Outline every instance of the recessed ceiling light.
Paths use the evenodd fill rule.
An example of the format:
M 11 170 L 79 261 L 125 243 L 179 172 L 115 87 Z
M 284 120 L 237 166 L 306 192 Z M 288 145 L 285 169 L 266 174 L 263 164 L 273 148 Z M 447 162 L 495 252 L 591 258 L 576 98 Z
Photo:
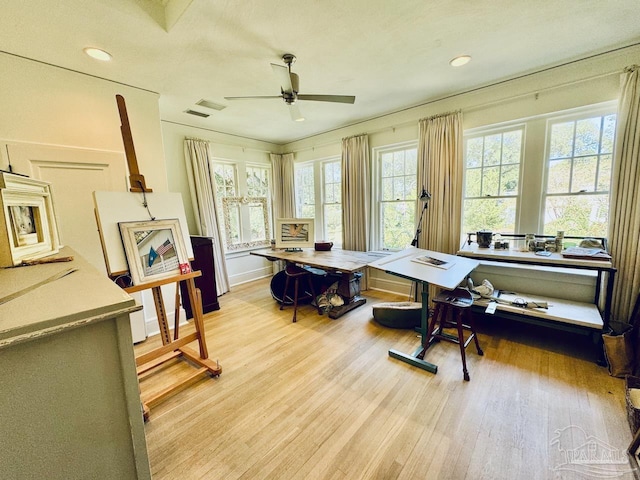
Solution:
M 450 65 L 455 67 L 462 66 L 466 64 L 471 60 L 471 56 L 467 55 L 462 55 L 452 59 L 449 63 L 450 63 Z
M 305 121 L 305 118 L 303 117 L 299 117 L 294 120 L 297 122 L 301 122 Z
M 112 58 L 111 54 L 103 50 L 96 48 L 91 47 L 87 47 L 82 50 L 87 54 L 87 55 L 95 59 L 102 61 L 110 61 Z

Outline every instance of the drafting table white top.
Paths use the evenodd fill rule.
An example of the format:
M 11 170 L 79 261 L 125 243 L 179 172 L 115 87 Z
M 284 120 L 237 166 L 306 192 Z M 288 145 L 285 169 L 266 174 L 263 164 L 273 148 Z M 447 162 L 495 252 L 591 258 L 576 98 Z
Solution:
M 476 260 L 417 248 L 411 247 L 372 262 L 367 266 L 416 281 L 425 282 L 448 289 L 452 289 L 458 286 L 470 272 L 476 268 L 480 262 Z M 441 268 L 413 261 L 413 259 L 426 255 L 453 264 L 447 269 Z

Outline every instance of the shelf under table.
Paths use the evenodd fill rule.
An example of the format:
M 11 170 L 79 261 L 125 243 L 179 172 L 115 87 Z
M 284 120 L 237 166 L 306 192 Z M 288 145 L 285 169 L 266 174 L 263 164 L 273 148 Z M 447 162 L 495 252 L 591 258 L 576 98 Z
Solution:
M 537 295 L 530 295 L 526 293 L 506 294 L 502 293 L 498 298 L 502 300 L 510 302 L 517 298 L 523 299 L 526 301 L 539 301 L 548 303 L 548 309 L 538 308 L 525 308 L 507 304 L 498 303 L 497 310 L 511 314 L 521 315 L 526 317 L 530 317 L 546 321 L 573 325 L 598 331 L 602 331 L 603 327 L 603 320 L 599 311 L 596 305 L 591 303 L 580 302 Z M 482 298 L 474 301 L 474 306 L 485 307 L 490 303 L 488 299 Z

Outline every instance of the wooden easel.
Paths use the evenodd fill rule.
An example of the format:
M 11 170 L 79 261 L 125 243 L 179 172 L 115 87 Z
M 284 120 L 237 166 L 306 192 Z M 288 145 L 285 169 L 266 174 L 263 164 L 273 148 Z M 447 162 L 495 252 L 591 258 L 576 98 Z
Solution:
M 142 399 L 142 403 L 145 421 L 147 419 L 151 408 L 173 394 L 187 386 L 204 373 L 208 373 L 214 376 L 220 376 L 222 369 L 219 364 L 209 359 L 205 337 L 200 290 L 195 287 L 194 278 L 201 276 L 200 270 L 186 274 L 178 275 L 165 279 L 150 283 L 125 288 L 125 292 L 132 293 L 148 289 L 152 290 L 160 331 L 162 346 L 136 358 L 137 372 L 139 376 L 175 358 L 181 357 L 196 365 L 196 370 L 183 379 L 167 387 L 158 393 Z M 175 334 L 172 340 L 160 286 L 172 283 L 186 282 L 189 299 L 193 307 L 193 317 L 195 332 L 180 338 L 177 334 L 177 327 L 173 329 Z M 199 353 L 186 345 L 198 340 Z
M 207 373 L 218 377 L 222 371 L 220 365 L 209 360 L 204 331 L 201 294 L 195 286 L 194 278 L 201 276 L 200 270 L 188 273 L 177 275 L 165 279 L 125 288 L 125 292 L 132 293 L 149 289 L 152 290 L 162 342 L 162 346 L 136 358 L 137 373 L 139 377 L 143 374 L 173 359 L 180 357 L 189 360 L 197 369 L 185 378 L 169 386 L 163 390 L 142 400 L 144 419 L 148 419 L 150 408 L 159 403 L 171 395 L 184 388 L 202 374 Z M 162 285 L 175 283 L 178 290 L 180 282 L 186 282 L 189 299 L 192 306 L 195 332 L 179 338 L 178 327 L 179 298 L 176 292 L 176 316 L 173 340 L 171 336 L 161 290 Z M 121 130 L 129 172 L 130 192 L 153 192 L 146 185 L 144 177 L 139 171 L 124 98 L 120 95 L 115 95 L 121 120 Z M 199 353 L 186 346 L 193 341 L 198 341 Z

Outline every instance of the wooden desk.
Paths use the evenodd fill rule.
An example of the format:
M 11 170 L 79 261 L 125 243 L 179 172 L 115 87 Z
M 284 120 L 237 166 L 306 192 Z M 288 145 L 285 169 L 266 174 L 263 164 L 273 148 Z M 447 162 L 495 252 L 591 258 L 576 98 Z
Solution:
M 393 349 L 388 350 L 390 356 L 432 373 L 437 373 L 437 366 L 424 360 L 424 356 L 429 345 L 427 336 L 428 318 L 428 285 L 432 284 L 448 289 L 452 289 L 459 285 L 480 263 L 476 260 L 468 259 L 446 254 L 411 247 L 402 251 L 370 263 L 369 266 L 412 281 L 422 283 L 422 306 L 420 331 L 421 337 L 421 346 L 411 354 L 406 354 Z M 444 269 L 415 262 L 414 259 L 426 255 L 452 263 L 449 268 Z
M 345 301 L 344 305 L 330 310 L 329 317 L 334 319 L 365 303 L 366 299 L 360 296 L 359 276 L 355 273 L 363 269 L 372 261 L 380 257 L 369 253 L 364 252 L 335 249 L 328 251 L 317 251 L 311 248 L 295 252 L 288 252 L 282 249 L 277 250 L 267 249 L 252 251 L 252 255 L 260 256 L 272 261 L 281 260 L 292 263 L 310 266 L 334 273 L 341 273 L 337 292 Z

